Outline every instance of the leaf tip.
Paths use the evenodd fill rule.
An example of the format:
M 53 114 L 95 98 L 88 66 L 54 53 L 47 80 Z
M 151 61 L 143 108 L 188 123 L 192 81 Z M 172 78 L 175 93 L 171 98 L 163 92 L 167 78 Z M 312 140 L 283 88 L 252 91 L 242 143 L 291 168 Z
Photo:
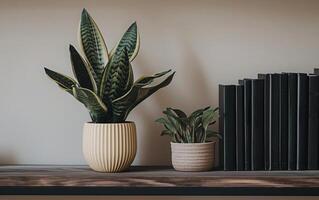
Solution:
M 84 7 L 81 14 L 81 24 L 88 20 L 89 16 L 90 17 L 88 12 Z
M 128 29 L 129 30 L 133 30 L 137 32 L 137 23 L 135 20 L 130 26 Z
M 82 15 L 87 15 L 88 13 L 85 7 L 84 9 L 83 7 L 82 11 Z
M 69 49 L 70 51 L 74 51 L 75 49 L 75 47 L 71 44 L 69 44 Z
M 172 73 L 173 77 L 176 73 L 176 71 L 175 71 Z
M 45 72 L 46 74 L 50 73 L 51 70 L 46 67 L 44 67 Z

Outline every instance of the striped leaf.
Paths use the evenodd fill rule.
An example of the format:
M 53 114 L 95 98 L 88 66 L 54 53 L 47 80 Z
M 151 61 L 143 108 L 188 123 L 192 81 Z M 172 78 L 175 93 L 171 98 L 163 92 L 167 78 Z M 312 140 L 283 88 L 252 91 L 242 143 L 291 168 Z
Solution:
M 101 82 L 99 81 L 102 76 L 105 67 L 108 61 L 108 53 L 106 45 L 102 35 L 97 25 L 94 21 L 93 19 L 85 9 L 83 9 L 81 17 L 80 28 L 80 44 L 85 54 L 87 59 L 91 65 L 98 78 L 96 80 L 98 86 Z
M 137 29 L 137 25 L 135 21 L 128 29 L 124 34 L 119 42 L 116 46 L 115 49 L 114 47 L 110 53 L 110 56 L 111 58 L 116 51 L 121 51 L 125 48 L 127 49 L 130 60 L 130 62 L 134 60 L 138 53 L 140 45 L 140 38 Z
M 129 64 L 129 73 L 126 85 L 125 86 L 124 93 L 125 93 L 131 89 L 133 85 L 134 81 L 134 77 L 133 70 L 131 64 Z
M 47 68 L 43 68 L 45 69 L 45 73 L 61 87 L 66 90 L 68 89 L 72 89 L 72 87 L 77 85 L 76 81 L 73 79 L 67 76 L 61 74 L 57 72 L 51 70 Z
M 110 102 L 126 93 L 128 89 L 128 81 L 131 81 L 132 77 L 132 72 L 133 74 L 129 61 L 128 54 L 125 48 L 123 50 L 119 52 L 117 51 L 113 57 L 111 59 L 106 68 L 101 81 L 100 96 L 104 102 Z
M 89 89 L 95 92 L 97 91 L 97 87 L 94 78 L 95 73 L 92 68 L 89 64 L 85 62 L 75 48 L 74 48 L 71 44 L 69 49 L 70 51 L 70 55 L 72 66 L 73 71 L 74 75 L 78 81 L 81 87 Z
M 156 79 L 163 76 L 168 74 L 171 70 L 163 72 L 153 75 L 154 76 L 143 77 L 136 81 L 131 89 L 123 96 L 117 99 L 112 102 L 113 114 L 113 121 L 125 121 L 130 111 L 138 105 L 138 104 L 151 95 L 161 88 L 162 88 L 168 85 L 172 80 L 175 73 L 175 72 L 170 74 L 162 81 L 160 83 L 151 85 L 152 81 Z
M 73 87 L 72 90 L 74 97 L 78 100 L 85 105 L 85 106 L 90 112 L 97 113 L 106 113 L 108 110 L 106 106 L 98 96 L 93 92 L 92 91 L 85 88 L 77 87 Z

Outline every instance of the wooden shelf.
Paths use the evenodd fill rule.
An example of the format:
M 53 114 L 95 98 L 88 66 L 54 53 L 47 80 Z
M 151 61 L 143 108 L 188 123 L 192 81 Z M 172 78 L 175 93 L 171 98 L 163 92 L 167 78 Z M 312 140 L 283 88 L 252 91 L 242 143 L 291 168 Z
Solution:
M 3 195 L 218 195 L 237 196 L 241 195 L 254 196 L 258 195 L 267 196 L 280 196 L 284 195 L 289 196 L 308 196 L 319 195 L 319 171 L 263 171 L 247 172 L 225 171 L 195 172 L 178 172 L 168 167 L 143 167 L 139 166 L 131 167 L 127 172 L 119 173 L 103 173 L 95 172 L 84 166 L 38 166 L 0 166 L 0 194 Z

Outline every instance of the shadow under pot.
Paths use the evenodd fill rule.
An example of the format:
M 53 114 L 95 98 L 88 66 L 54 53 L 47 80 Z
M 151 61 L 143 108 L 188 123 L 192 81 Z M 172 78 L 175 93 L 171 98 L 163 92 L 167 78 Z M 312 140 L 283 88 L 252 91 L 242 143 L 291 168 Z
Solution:
M 172 160 L 172 164 L 175 170 L 180 171 L 193 172 L 208 171 L 212 169 L 214 165 L 215 159 L 214 148 L 215 150 L 215 142 L 197 143 L 177 143 L 171 142 Z
M 127 122 L 123 123 L 85 123 L 83 130 L 83 151 L 84 157 L 89 166 L 94 170 L 100 172 L 119 172 L 124 171 L 129 168 L 133 161 L 135 157 L 137 149 L 136 128 L 134 122 Z

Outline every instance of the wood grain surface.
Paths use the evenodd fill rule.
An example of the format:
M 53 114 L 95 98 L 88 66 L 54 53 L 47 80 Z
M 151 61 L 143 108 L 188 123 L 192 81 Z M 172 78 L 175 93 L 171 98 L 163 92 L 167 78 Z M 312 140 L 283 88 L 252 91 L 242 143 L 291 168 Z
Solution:
M 316 195 L 319 191 L 319 171 L 220 171 L 198 172 L 178 172 L 168 167 L 149 167 L 133 166 L 128 171 L 120 173 L 103 173 L 95 172 L 84 166 L 0 166 L 0 194 L 5 194 L 16 191 L 22 191 L 26 192 L 28 188 L 38 191 L 40 194 L 42 189 L 65 189 L 72 188 L 72 192 L 75 188 L 80 188 L 83 192 L 87 189 L 93 191 L 92 189 L 104 189 L 111 188 L 113 192 L 118 191 L 123 191 L 120 189 L 127 189 L 133 193 L 137 191 L 143 192 L 144 190 L 153 192 L 158 191 L 178 191 L 187 193 L 187 190 L 196 189 L 188 192 L 200 195 L 207 194 L 203 191 L 215 191 L 215 193 L 223 191 L 229 191 L 228 195 L 232 195 L 231 191 L 238 191 L 234 193 L 241 193 L 245 194 L 245 189 L 248 194 L 254 194 L 254 191 L 263 191 L 267 196 L 267 191 L 276 191 L 280 192 L 286 191 L 297 192 L 305 195 L 309 194 Z M 308 191 L 311 193 L 303 193 Z

